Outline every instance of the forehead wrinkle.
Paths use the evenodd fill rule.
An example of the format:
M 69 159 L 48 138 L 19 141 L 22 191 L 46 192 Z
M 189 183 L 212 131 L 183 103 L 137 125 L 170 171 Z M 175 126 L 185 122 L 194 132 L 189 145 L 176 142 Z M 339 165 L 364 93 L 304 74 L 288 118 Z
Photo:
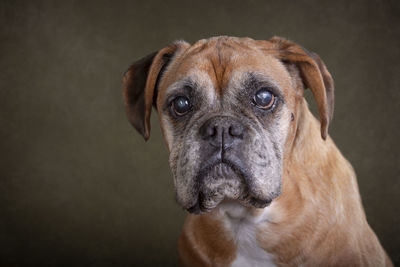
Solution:
M 211 49 L 209 53 L 205 56 L 208 64 L 204 64 L 204 70 L 209 74 L 212 81 L 214 85 L 215 90 L 218 95 L 222 95 L 224 89 L 226 89 L 230 79 L 231 71 L 235 66 L 235 60 L 237 51 L 236 51 L 229 46 L 225 46 L 225 44 L 217 43 L 217 45 Z
M 223 86 L 224 88 L 223 79 L 225 71 L 225 65 L 222 64 L 222 58 L 220 49 L 216 46 L 216 51 L 213 53 L 208 57 L 213 71 L 215 82 L 215 87 L 218 94 L 222 94 L 221 93 Z
M 185 69 L 192 68 L 197 68 L 208 73 L 213 83 L 215 91 L 219 94 L 225 89 L 229 81 L 229 77 L 231 70 L 235 67 L 239 51 L 242 55 L 251 52 L 247 50 L 254 50 L 240 40 L 238 40 L 226 37 L 220 37 L 218 38 L 213 38 L 206 40 L 201 40 L 195 44 L 185 52 L 184 59 L 185 63 L 181 64 L 186 66 Z

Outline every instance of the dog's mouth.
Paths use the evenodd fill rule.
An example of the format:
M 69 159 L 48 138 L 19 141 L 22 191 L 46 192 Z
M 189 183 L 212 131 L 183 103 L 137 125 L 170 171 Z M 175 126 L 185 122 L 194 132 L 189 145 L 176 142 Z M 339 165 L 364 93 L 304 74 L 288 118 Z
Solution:
M 250 206 L 258 208 L 263 208 L 269 205 L 273 201 L 269 199 L 263 200 L 253 197 L 249 192 L 249 179 L 245 172 L 243 172 L 243 168 L 241 168 L 232 162 L 227 161 L 223 162 L 221 161 L 206 167 L 201 170 L 197 178 L 197 199 L 195 203 L 192 207 L 188 208 L 188 212 L 197 214 L 201 212 L 206 212 L 210 211 L 216 207 L 225 199 L 237 200 L 242 204 L 246 206 Z

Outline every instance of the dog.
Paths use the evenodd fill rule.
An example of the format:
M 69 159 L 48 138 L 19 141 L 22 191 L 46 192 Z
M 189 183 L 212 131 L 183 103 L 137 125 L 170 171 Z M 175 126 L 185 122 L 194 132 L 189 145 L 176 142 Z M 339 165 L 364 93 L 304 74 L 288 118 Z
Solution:
M 137 61 L 128 69 L 123 78 L 124 98 L 127 116 L 134 127 L 147 141 L 150 135 L 150 117 L 153 105 L 157 111 L 164 139 L 169 152 L 169 162 L 173 175 L 177 202 L 188 212 L 178 244 L 181 264 L 185 266 L 394 266 L 367 222 L 362 205 L 354 170 L 338 149 L 328 134 L 328 127 L 333 115 L 334 105 L 334 84 L 330 73 L 319 56 L 286 39 L 277 37 L 267 40 L 221 36 L 201 40 L 191 45 L 184 41 L 178 41 Z M 312 115 L 303 96 L 304 89 L 310 89 L 318 106 L 319 120 Z

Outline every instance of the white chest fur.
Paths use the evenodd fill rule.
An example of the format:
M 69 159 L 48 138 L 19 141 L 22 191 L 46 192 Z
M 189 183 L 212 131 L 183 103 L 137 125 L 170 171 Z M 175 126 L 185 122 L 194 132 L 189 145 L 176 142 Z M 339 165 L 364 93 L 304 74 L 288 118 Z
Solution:
M 252 266 L 256 267 L 260 266 L 269 267 L 275 266 L 273 259 L 273 256 L 260 247 L 256 237 L 256 230 L 260 223 L 265 223 L 268 219 L 269 211 L 270 207 L 264 209 L 264 211 L 258 216 L 250 215 L 248 209 L 237 203 L 233 202 L 228 202 L 220 204 L 220 212 L 224 219 L 224 222 L 227 228 L 231 231 L 237 246 L 237 256 L 231 266 L 234 267 L 241 267 Z

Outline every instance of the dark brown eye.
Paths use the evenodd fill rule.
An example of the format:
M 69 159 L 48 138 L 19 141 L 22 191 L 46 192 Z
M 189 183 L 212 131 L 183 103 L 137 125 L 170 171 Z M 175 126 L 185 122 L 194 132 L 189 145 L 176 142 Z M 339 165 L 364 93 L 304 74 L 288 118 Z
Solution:
M 181 116 L 185 115 L 189 110 L 190 112 L 191 106 L 188 98 L 183 96 L 177 96 L 172 102 L 172 107 L 177 116 Z
M 261 90 L 257 91 L 253 98 L 254 102 L 257 106 L 258 107 L 262 109 L 268 109 L 272 107 L 275 101 L 275 97 L 269 90 L 265 89 L 259 89 Z

